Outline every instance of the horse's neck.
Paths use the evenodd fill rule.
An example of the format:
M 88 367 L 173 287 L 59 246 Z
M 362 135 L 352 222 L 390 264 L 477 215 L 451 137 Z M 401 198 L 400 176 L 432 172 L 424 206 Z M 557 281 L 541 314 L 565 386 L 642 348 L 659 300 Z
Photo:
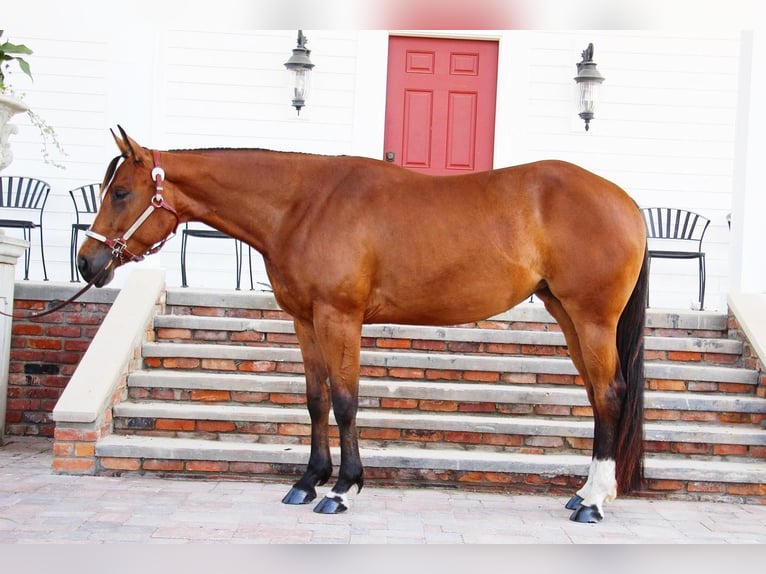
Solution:
M 314 180 L 310 175 L 311 161 L 291 162 L 292 154 L 255 150 L 212 150 L 201 152 L 180 152 L 171 160 L 178 169 L 168 168 L 168 178 L 172 179 L 175 172 L 182 195 L 180 213 L 185 221 L 199 221 L 248 243 L 265 255 L 271 239 L 277 236 L 285 224 L 286 214 L 295 212 L 311 195 L 304 192 L 302 186 Z

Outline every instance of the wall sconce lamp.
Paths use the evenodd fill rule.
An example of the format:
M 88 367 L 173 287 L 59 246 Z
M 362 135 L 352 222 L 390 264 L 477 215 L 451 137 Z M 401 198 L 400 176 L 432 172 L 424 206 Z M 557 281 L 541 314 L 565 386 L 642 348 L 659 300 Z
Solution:
M 605 78 L 599 72 L 593 59 L 594 48 L 592 43 L 589 43 L 587 48 L 582 53 L 582 61 L 577 64 L 577 76 L 574 78 L 577 84 L 578 110 L 579 117 L 583 119 L 585 123 L 585 130 L 589 131 L 589 122 L 593 119 L 601 85 Z
M 292 94 L 292 104 L 296 109 L 299 116 L 301 108 L 305 105 L 310 86 L 310 81 L 311 71 L 314 66 L 309 57 L 311 51 L 306 48 L 307 38 L 300 29 L 298 32 L 297 47 L 292 50 L 292 54 L 288 61 L 284 64 L 290 75 L 290 83 Z

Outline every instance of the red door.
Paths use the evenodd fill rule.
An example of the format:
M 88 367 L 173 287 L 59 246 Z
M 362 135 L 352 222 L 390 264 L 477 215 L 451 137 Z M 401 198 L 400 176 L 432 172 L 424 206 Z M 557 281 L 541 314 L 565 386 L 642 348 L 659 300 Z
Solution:
M 494 127 L 496 98 L 498 42 L 391 36 L 389 43 L 389 49 L 385 141 L 385 159 L 415 170 L 432 174 L 454 174 L 491 169 L 493 164 Z

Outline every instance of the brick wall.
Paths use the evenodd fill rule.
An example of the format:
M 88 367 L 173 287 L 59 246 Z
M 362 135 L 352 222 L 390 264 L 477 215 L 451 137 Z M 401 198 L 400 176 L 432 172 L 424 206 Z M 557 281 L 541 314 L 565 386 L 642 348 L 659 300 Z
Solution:
M 107 290 L 83 298 L 82 302 L 73 303 L 54 313 L 39 319 L 17 318 L 13 320 L 12 329 L 6 421 L 6 435 L 28 435 L 53 436 L 54 424 L 51 418 L 51 412 L 111 306 L 116 290 Z M 58 300 L 66 299 L 76 291 L 77 286 L 42 286 L 29 284 L 16 287 L 14 310 L 18 313 L 32 313 L 45 310 Z
M 756 390 L 756 395 L 762 398 L 766 398 L 766 366 L 759 358 L 752 345 L 748 340 L 737 319 L 730 311 L 728 318 L 729 337 L 743 341 L 744 345 L 742 357 L 742 366 L 749 369 L 753 369 L 758 371 L 760 375 L 759 385 Z

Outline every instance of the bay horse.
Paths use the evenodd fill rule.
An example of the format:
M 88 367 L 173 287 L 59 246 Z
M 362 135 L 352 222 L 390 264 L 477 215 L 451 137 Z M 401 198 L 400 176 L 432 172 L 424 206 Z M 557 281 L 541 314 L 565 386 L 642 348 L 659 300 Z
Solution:
M 316 487 L 329 480 L 333 470 L 327 434 L 331 406 L 338 425 L 341 456 L 337 482 L 313 510 L 327 515 L 347 510 L 349 489 L 362 490 L 364 479 L 356 426 L 362 324 L 369 323 L 452 325 L 484 320 L 536 295 L 562 328 L 571 358 L 582 379 L 594 414 L 594 440 L 587 482 L 565 503 L 575 522 L 598 522 L 604 517 L 604 504 L 641 486 L 643 469 L 643 334 L 648 284 L 645 224 L 636 204 L 619 186 L 568 162 L 545 161 L 465 175 L 427 176 L 380 160 L 248 149 L 153 150 L 140 146 L 119 127 L 119 136 L 112 132 L 120 153 L 106 170 L 101 207 L 77 256 L 80 274 L 100 287 L 111 281 L 115 267 L 157 251 L 181 222 L 200 221 L 252 246 L 262 254 L 277 303 L 293 317 L 305 369 L 307 405 L 311 421 L 311 445 L 307 469 L 282 500 L 287 504 L 306 504 L 316 498 Z

